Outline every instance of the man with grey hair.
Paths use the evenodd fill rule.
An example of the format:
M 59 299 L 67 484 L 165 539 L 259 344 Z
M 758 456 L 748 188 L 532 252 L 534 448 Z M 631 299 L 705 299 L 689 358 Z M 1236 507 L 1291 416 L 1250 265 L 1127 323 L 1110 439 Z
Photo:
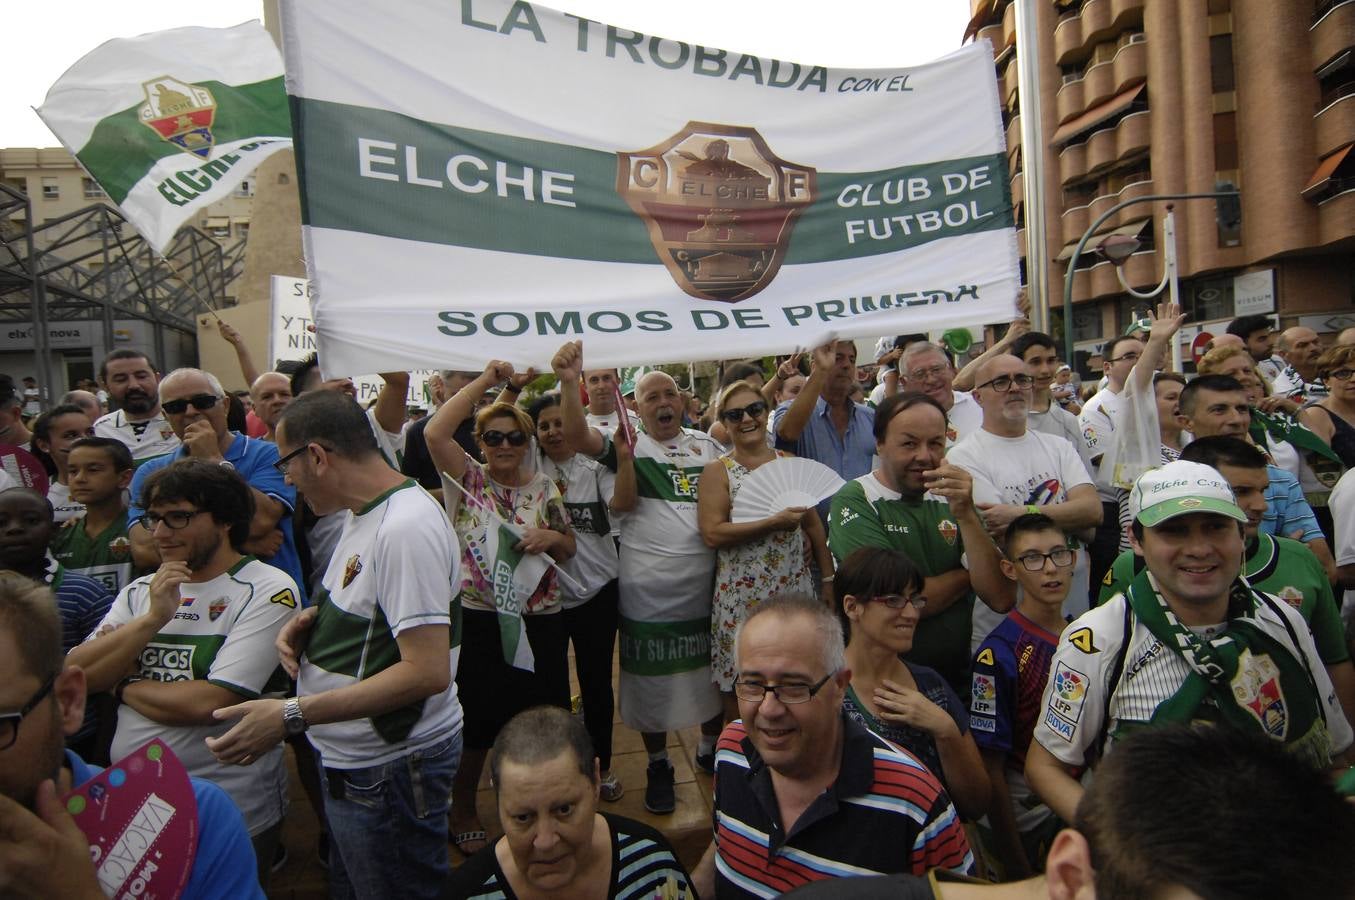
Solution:
M 714 839 L 692 876 L 700 895 L 725 898 L 771 896 L 808 882 L 830 877 L 900 873 L 923 874 L 936 867 L 968 874 L 975 865 L 959 818 L 937 777 L 911 756 L 843 714 L 842 703 L 850 682 L 841 628 L 834 613 L 813 597 L 787 596 L 766 600 L 751 611 L 736 633 L 736 695 L 742 717 L 726 727 L 718 742 L 714 805 Z
M 304 584 L 301 567 L 293 537 L 292 511 L 296 501 L 295 490 L 274 467 L 279 455 L 275 444 L 232 431 L 227 427 L 225 393 L 219 380 L 212 374 L 195 368 L 181 368 L 168 373 L 159 383 L 159 405 L 181 443 L 177 451 L 146 462 L 138 468 L 130 486 L 131 500 L 127 521 L 135 523 L 144 512 L 141 506 L 143 485 L 151 473 L 185 457 L 201 459 L 236 471 L 251 488 L 255 510 L 243 551 L 285 571 L 299 586 Z M 159 565 L 159 554 L 149 532 L 141 524 L 132 524 L 128 533 L 136 566 L 145 570 Z
M 432 416 L 431 414 L 414 422 L 405 430 L 404 449 L 399 468 L 402 473 L 415 479 L 428 492 L 441 500 L 442 480 L 427 448 L 425 429 Z M 434 410 L 479 376 L 480 372 L 468 372 L 448 369 L 437 371 L 428 378 L 428 386 Z M 463 450 L 475 460 L 483 462 L 483 453 L 475 439 L 474 416 L 468 416 L 458 427 L 453 437 Z
M 898 364 L 901 391 L 923 393 L 935 400 L 947 414 L 946 447 L 952 446 L 961 439 L 979 430 L 983 423 L 983 411 L 971 394 L 954 390 L 955 370 L 950 358 L 940 346 L 926 341 L 911 344 L 903 351 Z
M 271 442 L 275 442 L 275 430 L 277 422 L 286 406 L 293 398 L 290 385 L 290 378 L 281 372 L 271 371 L 260 374 L 251 384 L 249 394 L 254 414 L 267 429 L 261 439 Z
M 1273 393 L 1302 403 L 1319 401 L 1329 396 L 1329 390 L 1319 375 L 1317 363 L 1324 350 L 1320 337 L 1313 329 L 1301 326 L 1295 326 L 1282 331 L 1278 344 L 1278 353 L 1286 362 L 1285 367 L 1274 380 Z

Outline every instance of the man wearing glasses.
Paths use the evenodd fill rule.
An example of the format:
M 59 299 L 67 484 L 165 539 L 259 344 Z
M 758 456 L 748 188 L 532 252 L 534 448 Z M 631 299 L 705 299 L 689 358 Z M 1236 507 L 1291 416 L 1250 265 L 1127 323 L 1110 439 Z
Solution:
M 992 537 L 1001 540 L 1011 522 L 1025 513 L 1044 513 L 1074 542 L 1074 534 L 1087 533 L 1102 521 L 1102 507 L 1088 472 L 1069 440 L 1029 429 L 1028 418 L 1034 381 L 1025 362 L 1008 353 L 992 359 L 977 372 L 974 395 L 984 410 L 983 428 L 956 445 L 947 456 L 948 463 L 967 470 L 974 479 L 974 499 Z M 1085 555 L 1079 552 L 1072 591 L 1065 613 L 1079 614 L 1088 607 L 1088 578 Z M 976 605 L 971 646 L 975 646 L 999 624 L 1002 616 Z
M 960 820 L 936 777 L 917 761 L 843 714 L 842 703 L 850 680 L 841 628 L 834 613 L 812 597 L 783 597 L 759 603 L 740 627 L 736 640 L 737 679 L 733 685 L 742 718 L 725 727 L 717 747 L 713 841 L 692 876 L 701 896 L 727 898 L 771 896 L 823 878 L 906 872 L 920 875 L 933 868 L 969 873 L 974 864 Z
M 905 391 L 923 393 L 935 399 L 945 412 L 947 420 L 946 447 L 952 446 L 959 440 L 978 430 L 982 426 L 983 412 L 971 394 L 953 390 L 956 373 L 949 357 L 942 348 L 929 342 L 915 342 L 905 349 L 899 361 L 900 387 Z
M 0 896 L 44 897 L 83 900 L 102 897 L 88 842 L 59 799 L 100 772 L 63 746 L 63 738 L 81 727 L 87 695 L 85 674 L 78 665 L 62 664 L 61 625 L 50 589 L 11 572 L 0 575 L 0 824 Z M 195 857 L 181 896 L 211 900 L 261 900 L 264 896 L 255 873 L 254 858 L 238 809 L 218 786 L 196 777 L 191 779 L 196 805 Z
M 181 367 L 165 376 L 159 386 L 160 406 L 182 445 L 174 452 L 140 465 L 132 481 L 128 533 L 136 565 L 146 571 L 158 565 L 157 544 L 137 520 L 145 511 L 139 506 L 145 483 L 153 473 L 178 460 L 193 458 L 235 471 L 246 482 L 252 495 L 254 511 L 242 549 L 283 570 L 299 585 L 304 583 L 293 535 L 292 509 L 295 503 L 295 491 L 272 466 L 279 456 L 276 444 L 231 431 L 227 426 L 225 392 L 215 376 L 202 370 Z
M 273 748 L 246 766 L 225 765 L 215 758 L 204 740 L 225 734 L 230 724 L 216 720 L 213 711 L 284 688 L 274 640 L 300 607 L 297 585 L 286 573 L 241 552 L 251 524 L 252 492 L 235 472 L 203 460 L 190 459 L 159 467 L 144 483 L 140 524 L 155 542 L 162 562 L 156 573 L 133 580 L 120 593 L 95 633 L 68 654 L 68 664 L 83 668 L 90 692 L 111 692 L 120 705 L 110 758 L 116 761 L 157 736 L 166 742 L 192 775 L 212 781 L 228 793 L 244 815 L 257 856 L 260 880 L 267 880 L 286 807 L 286 773 L 280 748 Z

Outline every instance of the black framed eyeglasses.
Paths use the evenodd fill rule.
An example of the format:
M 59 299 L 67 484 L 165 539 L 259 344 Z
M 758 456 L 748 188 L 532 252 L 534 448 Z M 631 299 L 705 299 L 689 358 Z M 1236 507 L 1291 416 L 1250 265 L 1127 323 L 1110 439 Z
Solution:
M 928 600 L 926 596 L 920 594 L 906 595 L 894 593 L 871 596 L 870 601 L 882 603 L 891 609 L 898 610 L 902 609 L 909 605 L 920 611 L 926 607 Z
M 153 532 L 159 524 L 164 523 L 170 530 L 175 531 L 183 529 L 197 516 L 201 514 L 206 510 L 172 510 L 162 514 L 146 513 L 138 518 L 137 522 L 149 532 Z
M 188 398 L 165 401 L 160 405 L 165 413 L 177 415 L 185 412 L 190 404 L 198 411 L 205 411 L 214 408 L 221 399 L 211 394 L 199 394 Z
M 307 451 L 310 446 L 309 442 L 282 456 L 271 464 L 283 476 L 287 475 L 290 463 L 296 458 Z
M 15 743 L 21 721 L 41 703 L 51 691 L 58 673 L 52 673 L 34 695 L 16 712 L 0 714 L 0 751 L 6 750 Z
M 1137 362 L 1141 357 L 1141 353 L 1128 353 L 1105 361 L 1112 363 L 1123 361 Z
M 506 433 L 498 430 L 489 430 L 484 432 L 481 437 L 482 442 L 488 447 L 499 447 L 506 441 L 511 447 L 522 447 L 527 443 L 528 435 L 521 430 L 516 429 Z
M 1348 368 L 1344 368 L 1329 372 L 1322 376 L 1325 379 L 1331 379 L 1339 381 L 1349 381 L 1355 374 L 1355 370 Z
M 1029 389 L 1033 386 L 1034 378 L 1027 374 L 1018 374 L 1016 375 L 1001 375 L 977 386 L 977 390 L 991 386 L 996 392 L 1008 392 L 1014 383 L 1019 390 Z
M 1058 547 L 1048 553 L 1041 553 L 1033 551 L 1021 555 L 1017 559 L 1027 571 L 1035 572 L 1043 570 L 1046 560 L 1051 561 L 1057 567 L 1062 568 L 1070 566 L 1074 563 L 1074 552 L 1066 547 Z
M 756 401 L 741 408 L 729 408 L 721 411 L 720 416 L 722 420 L 738 423 L 742 421 L 745 415 L 754 419 L 766 412 L 769 405 L 763 401 Z
M 782 704 L 791 705 L 805 703 L 812 699 L 832 677 L 836 673 L 829 673 L 814 685 L 800 684 L 783 684 L 775 685 L 752 681 L 735 681 L 734 692 L 737 698 L 746 702 L 761 703 L 765 698 L 766 693 L 771 692 Z

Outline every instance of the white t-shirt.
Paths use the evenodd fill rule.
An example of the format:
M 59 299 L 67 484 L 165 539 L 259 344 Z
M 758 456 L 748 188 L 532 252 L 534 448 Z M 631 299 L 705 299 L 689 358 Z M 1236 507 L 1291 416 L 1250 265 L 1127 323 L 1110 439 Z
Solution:
M 619 574 L 619 560 L 616 542 L 611 535 L 613 518 L 608 507 L 614 493 L 615 473 L 599 462 L 583 454 L 576 454 L 560 465 L 544 455 L 540 457 L 538 470 L 555 483 L 562 496 L 576 543 L 575 556 L 559 566 L 569 578 L 560 578 L 563 609 L 571 609 L 582 605 Z
M 1048 410 L 1041 412 L 1031 409 L 1027 416 L 1028 429 L 1067 440 L 1073 445 L 1089 474 L 1093 474 L 1094 468 L 1091 460 L 1094 455 L 1087 445 L 1082 435 L 1078 417 L 1069 412 L 1052 399 Z
M 1113 392 L 1108 387 L 1100 390 L 1087 401 L 1078 417 L 1078 421 L 1086 447 L 1092 457 L 1100 456 L 1106 449 L 1105 442 L 1114 430 L 1123 410 L 1124 400 L 1121 394 Z M 1103 502 L 1117 502 L 1117 496 L 1114 488 L 1097 487 L 1098 495 Z
M 69 486 L 61 483 L 53 479 L 50 483 L 47 498 L 54 508 L 54 520 L 57 524 L 61 524 L 69 520 L 83 515 L 85 511 L 85 505 L 71 499 Z
M 116 410 L 101 417 L 94 422 L 93 428 L 96 436 L 115 439 L 127 446 L 134 460 L 138 463 L 174 452 L 180 447 L 181 442 L 160 410 L 154 417 L 141 421 L 130 421 L 123 410 Z
M 1346 472 L 1332 489 L 1329 499 L 1329 509 L 1332 515 L 1335 535 L 1332 550 L 1337 566 L 1355 565 L 1355 468 Z M 1349 589 L 1344 592 L 1342 615 L 1348 630 L 1355 627 L 1355 589 Z
M 659 441 L 647 434 L 639 435 L 634 452 L 634 462 L 638 496 L 633 509 L 620 515 L 622 545 L 628 549 L 662 556 L 713 555 L 700 536 L 697 519 L 697 488 L 705 465 L 724 453 L 719 444 L 706 434 L 683 428 L 674 439 Z M 608 438 L 602 454 L 604 458 L 615 452 Z
M 280 629 L 299 609 L 297 586 L 285 572 L 247 555 L 230 570 L 206 582 L 182 584 L 179 590 L 182 603 L 174 618 L 148 642 L 138 657 L 138 673 L 145 678 L 166 682 L 204 679 L 248 699 L 285 688 L 274 643 Z M 281 820 L 286 807 L 286 776 L 280 744 L 250 766 L 221 765 L 203 743 L 206 737 L 219 737 L 235 725 L 235 719 L 202 726 L 171 726 L 152 721 L 125 704 L 118 707 L 118 721 L 111 749 L 112 759 L 120 759 L 155 737 L 163 738 L 192 775 L 210 780 L 227 792 L 243 813 L 249 832 L 254 836 Z M 150 575 L 136 579 L 122 589 L 99 627 L 126 625 L 150 609 Z
M 988 503 L 1044 506 L 1066 502 L 1070 489 L 1091 482 L 1089 473 L 1070 441 L 1029 429 L 1019 438 L 1003 437 L 980 429 L 947 452 L 946 461 L 965 469 L 974 479 L 973 499 L 977 503 Z M 1072 584 L 1064 608 L 1066 614 L 1078 615 L 1087 608 L 1089 572 L 1087 554 L 1078 551 Z M 984 604 L 975 604 L 973 642 L 975 648 L 1002 620 L 1003 614 L 995 613 Z
M 970 392 L 953 392 L 954 403 L 948 414 L 947 446 L 953 446 L 967 437 L 982 430 L 983 418 L 983 409 Z
M 342 529 L 325 573 L 315 590 L 314 600 L 319 609 L 299 671 L 298 696 L 306 696 L 351 685 L 382 672 L 400 659 L 396 637 L 407 629 L 427 625 L 451 625 L 460 579 L 458 545 L 451 525 L 438 502 L 411 479 L 378 497 L 358 514 L 345 511 Z M 455 682 L 460 645 L 448 649 L 452 679 L 447 689 L 418 703 L 375 716 L 310 727 L 308 736 L 327 766 L 344 769 L 371 767 L 396 759 L 450 737 L 461 727 L 462 713 Z
M 1076 619 L 1064 629 L 1054 655 L 1033 738 L 1064 764 L 1084 766 L 1109 715 L 1108 735 L 1122 723 L 1145 723 L 1162 702 L 1174 695 L 1192 671 L 1182 656 L 1167 647 L 1131 613 L 1130 633 L 1126 636 L 1124 623 L 1126 598 L 1121 594 Z M 1294 648 L 1287 628 L 1271 607 L 1262 603 L 1255 617 L 1266 634 L 1298 655 L 1306 656 L 1306 667 L 1314 679 L 1317 695 L 1325 713 L 1334 755 L 1352 744 L 1352 733 L 1307 626 L 1296 610 L 1276 597 L 1274 607 L 1282 611 L 1302 646 Z M 1128 643 L 1118 684 L 1109 683 L 1127 638 Z M 1209 631 L 1196 631 L 1205 639 Z
M 617 411 L 602 415 L 592 413 L 585 408 L 585 418 L 588 425 L 598 430 L 608 437 L 612 437 L 620 421 Z M 640 420 L 637 414 L 627 409 L 627 414 L 633 431 L 638 431 L 640 424 Z

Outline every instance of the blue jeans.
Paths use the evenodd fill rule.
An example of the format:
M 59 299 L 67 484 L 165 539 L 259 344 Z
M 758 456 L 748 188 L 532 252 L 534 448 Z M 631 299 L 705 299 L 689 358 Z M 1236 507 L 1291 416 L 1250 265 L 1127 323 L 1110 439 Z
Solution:
M 447 822 L 451 784 L 463 751 L 461 732 L 417 752 L 368 769 L 321 769 L 326 794 L 325 813 L 331 836 L 329 879 L 331 898 L 365 900 L 377 898 L 440 898 L 448 875 Z

